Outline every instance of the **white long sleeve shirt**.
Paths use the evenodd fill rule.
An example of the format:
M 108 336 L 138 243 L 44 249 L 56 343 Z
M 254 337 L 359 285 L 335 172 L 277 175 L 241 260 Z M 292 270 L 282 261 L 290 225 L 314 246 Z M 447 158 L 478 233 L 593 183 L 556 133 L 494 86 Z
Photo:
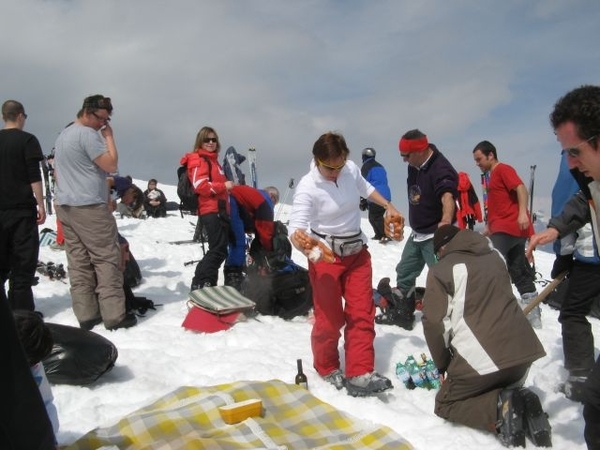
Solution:
M 320 234 L 336 236 L 345 236 L 356 235 L 360 230 L 361 218 L 359 209 L 360 197 L 368 198 L 376 189 L 362 176 L 358 167 L 353 161 L 348 160 L 339 175 L 335 182 L 328 180 L 322 176 L 312 159 L 309 173 L 303 176 L 296 188 L 294 196 L 291 217 L 288 226 L 288 230 L 290 237 L 297 228 L 307 231 L 311 229 Z M 362 233 L 362 240 L 367 243 L 367 237 Z

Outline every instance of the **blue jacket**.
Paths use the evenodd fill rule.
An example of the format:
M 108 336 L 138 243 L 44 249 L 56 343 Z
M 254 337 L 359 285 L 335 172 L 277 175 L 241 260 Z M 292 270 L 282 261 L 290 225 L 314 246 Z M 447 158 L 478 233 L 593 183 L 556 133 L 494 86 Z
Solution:
M 361 168 L 361 173 L 364 178 L 376 188 L 376 189 L 386 200 L 391 201 L 391 192 L 388 184 L 387 175 L 385 168 L 375 160 L 375 157 L 370 157 L 366 158 L 363 158 L 363 164 Z

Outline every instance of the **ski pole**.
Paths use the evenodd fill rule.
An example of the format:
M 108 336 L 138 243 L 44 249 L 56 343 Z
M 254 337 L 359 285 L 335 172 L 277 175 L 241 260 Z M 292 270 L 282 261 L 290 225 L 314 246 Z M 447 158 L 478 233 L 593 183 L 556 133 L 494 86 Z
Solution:
M 568 273 L 568 271 L 563 271 L 547 285 L 537 297 L 523 309 L 523 314 L 527 315 L 540 303 L 561 283 Z
M 275 220 L 278 220 L 288 196 L 289 192 L 294 188 L 294 178 L 291 178 L 284 194 L 283 199 L 279 204 L 279 205 Z
M 184 266 L 187 266 L 195 264 L 201 261 L 201 259 L 197 260 L 192 260 L 186 261 L 184 262 Z
M 530 166 L 530 186 L 529 193 L 530 197 L 529 202 L 529 210 L 531 217 L 531 221 L 534 222 L 537 220 L 536 215 L 533 210 L 534 183 L 536 166 L 537 165 L 534 165 Z

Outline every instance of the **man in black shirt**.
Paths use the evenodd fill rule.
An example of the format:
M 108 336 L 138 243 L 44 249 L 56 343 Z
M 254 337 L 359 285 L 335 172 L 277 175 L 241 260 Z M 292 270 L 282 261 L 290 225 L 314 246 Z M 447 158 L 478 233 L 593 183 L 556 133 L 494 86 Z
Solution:
M 5 123 L 4 129 L 0 130 L 0 302 L 7 299 L 4 287 L 5 281 L 9 280 L 8 300 L 12 309 L 22 309 L 35 310 L 32 288 L 39 252 L 39 242 L 38 225 L 45 223 L 46 215 L 44 203 L 40 162 L 44 157 L 39 142 L 35 136 L 23 130 L 27 116 L 21 103 L 13 100 L 7 100 L 2 106 L 2 117 Z

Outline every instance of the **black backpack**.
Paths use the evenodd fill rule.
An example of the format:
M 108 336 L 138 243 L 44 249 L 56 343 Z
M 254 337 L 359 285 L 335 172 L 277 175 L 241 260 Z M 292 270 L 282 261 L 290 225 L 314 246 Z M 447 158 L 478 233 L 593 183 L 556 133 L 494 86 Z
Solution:
M 195 193 L 192 185 L 187 174 L 187 166 L 183 165 L 177 169 L 178 184 L 177 187 L 177 193 L 180 200 L 180 210 L 184 210 L 196 213 L 198 206 L 198 194 Z
M 193 214 L 197 214 L 198 204 L 198 195 L 194 190 L 193 186 L 187 174 L 187 165 L 181 165 L 177 170 L 177 176 L 178 182 L 177 189 L 177 193 L 180 200 L 180 204 L 179 209 L 182 211 L 189 211 Z M 212 181 L 211 172 L 212 168 L 210 160 L 204 156 L 200 156 L 207 162 L 209 169 L 209 181 Z
M 249 253 L 255 264 L 259 267 L 263 267 L 267 269 L 271 272 L 275 272 L 286 267 L 291 260 L 292 246 L 288 236 L 288 232 L 287 227 L 279 220 L 273 222 L 275 227 L 272 240 L 273 248 L 271 252 L 265 250 L 260 243 L 259 239 L 255 238 L 252 242 Z
M 264 315 L 275 315 L 285 320 L 289 320 L 297 316 L 307 315 L 313 305 L 312 298 L 312 289 L 307 270 L 297 265 L 288 259 L 287 267 L 273 272 L 266 272 L 254 265 L 248 267 L 246 276 L 242 284 L 242 294 L 254 301 L 258 312 Z

